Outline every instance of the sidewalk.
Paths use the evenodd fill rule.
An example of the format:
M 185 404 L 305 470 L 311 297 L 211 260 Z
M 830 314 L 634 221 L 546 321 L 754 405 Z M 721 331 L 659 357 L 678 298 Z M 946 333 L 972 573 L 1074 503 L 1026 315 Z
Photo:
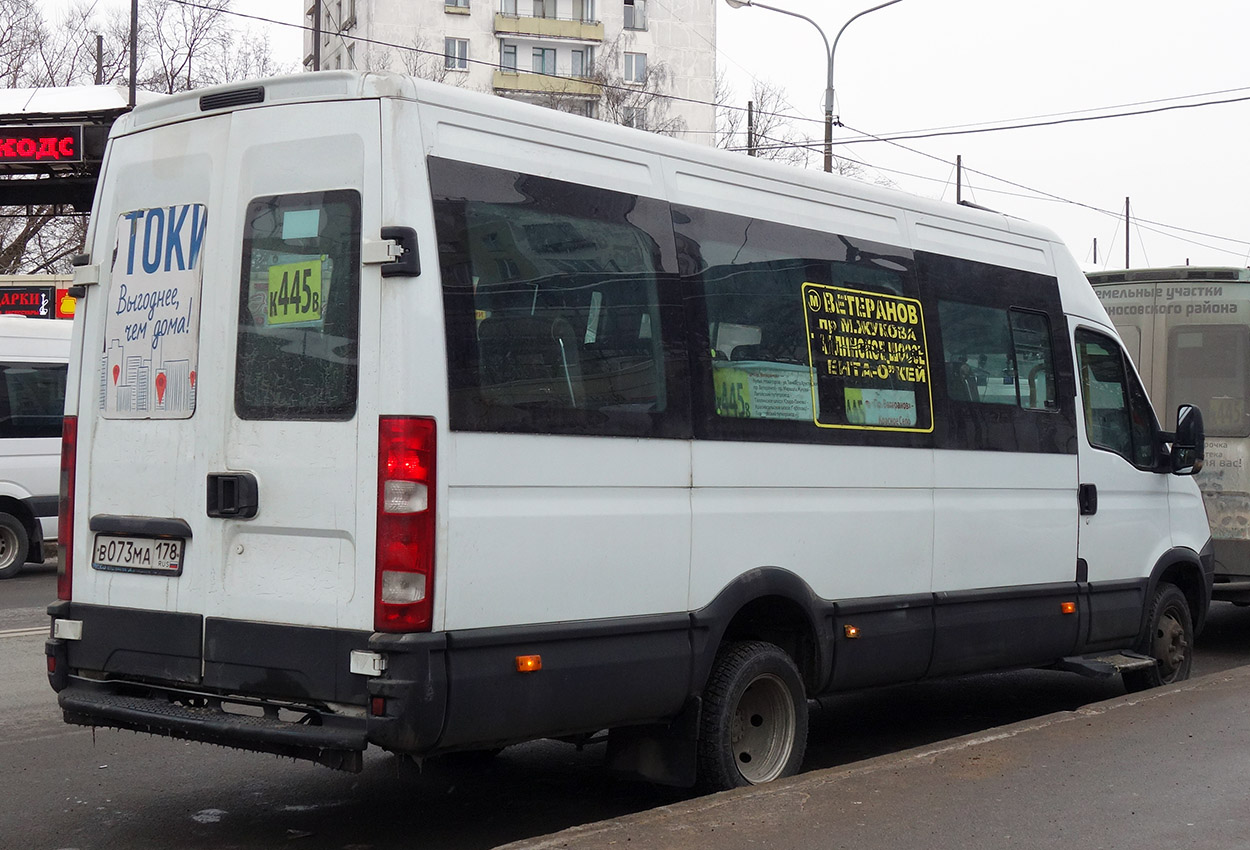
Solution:
M 740 850 L 764 848 L 955 850 L 1063 847 L 1114 850 L 1246 850 L 1250 842 L 1250 667 L 1242 667 L 1172 686 L 1133 695 L 835 769 L 810 773 L 763 787 L 736 790 L 506 845 L 509 850 L 584 850 L 591 848 L 628 848 L 634 850 Z

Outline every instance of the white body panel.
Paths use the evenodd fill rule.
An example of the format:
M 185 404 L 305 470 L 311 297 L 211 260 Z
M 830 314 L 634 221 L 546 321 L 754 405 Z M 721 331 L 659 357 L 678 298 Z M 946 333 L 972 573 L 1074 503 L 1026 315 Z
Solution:
M 1118 454 L 1092 445 L 1083 419 L 1077 419 L 1080 433 L 1078 456 L 1081 483 L 1097 487 L 1097 513 L 1081 517 L 1078 554 L 1089 566 L 1089 579 L 1094 582 L 1133 578 L 1140 575 L 1144 565 L 1153 566 L 1172 546 L 1170 502 L 1174 499 L 1173 490 L 1192 493 L 1194 484 L 1191 479 L 1174 488 L 1171 477 L 1140 469 Z M 1074 334 L 1079 327 L 1093 328 L 1102 333 L 1111 333 L 1110 329 L 1073 319 L 1071 326 Z M 1185 536 L 1192 539 L 1195 515 L 1188 512 L 1176 518 L 1190 524 Z
M 734 443 L 702 442 L 694 444 L 693 545 L 690 604 L 693 611 L 709 603 L 728 583 L 749 570 L 769 565 L 794 571 L 823 598 L 851 598 L 929 592 L 933 541 L 932 452 L 848 447 L 815 453 L 806 447 L 767 444 L 747 446 Z
M 561 622 L 685 610 L 691 537 L 689 480 L 690 444 L 682 441 L 596 440 L 592 438 L 462 434 L 454 436 L 444 458 L 449 500 L 445 589 L 446 629 Z

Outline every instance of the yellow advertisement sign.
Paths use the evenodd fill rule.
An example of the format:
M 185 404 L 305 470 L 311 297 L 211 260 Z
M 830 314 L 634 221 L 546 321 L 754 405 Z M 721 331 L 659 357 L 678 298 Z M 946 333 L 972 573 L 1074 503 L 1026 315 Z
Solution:
M 931 385 L 922 306 L 919 299 L 808 282 L 802 285 L 812 372 L 815 422 L 819 427 L 928 432 L 933 430 Z

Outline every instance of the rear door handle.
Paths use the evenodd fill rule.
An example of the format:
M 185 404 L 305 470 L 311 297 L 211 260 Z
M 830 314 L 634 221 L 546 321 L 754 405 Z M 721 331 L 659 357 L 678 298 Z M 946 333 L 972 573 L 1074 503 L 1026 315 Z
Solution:
M 258 510 L 258 484 L 254 475 L 247 472 L 231 472 L 229 473 L 210 473 L 207 477 L 207 492 L 206 497 L 207 513 L 208 517 L 246 519 L 256 517 Z
M 1078 491 L 1079 513 L 1083 516 L 1090 516 L 1096 514 L 1098 509 L 1098 497 L 1096 485 L 1092 484 L 1081 484 Z

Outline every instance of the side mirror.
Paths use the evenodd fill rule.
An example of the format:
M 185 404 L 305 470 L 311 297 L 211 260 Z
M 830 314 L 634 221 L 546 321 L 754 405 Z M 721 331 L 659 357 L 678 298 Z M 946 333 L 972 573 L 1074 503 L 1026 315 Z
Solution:
M 1186 404 L 1178 407 L 1176 431 L 1173 438 L 1170 456 L 1172 473 L 1179 475 L 1194 475 L 1203 468 L 1205 438 L 1202 413 L 1198 407 Z

